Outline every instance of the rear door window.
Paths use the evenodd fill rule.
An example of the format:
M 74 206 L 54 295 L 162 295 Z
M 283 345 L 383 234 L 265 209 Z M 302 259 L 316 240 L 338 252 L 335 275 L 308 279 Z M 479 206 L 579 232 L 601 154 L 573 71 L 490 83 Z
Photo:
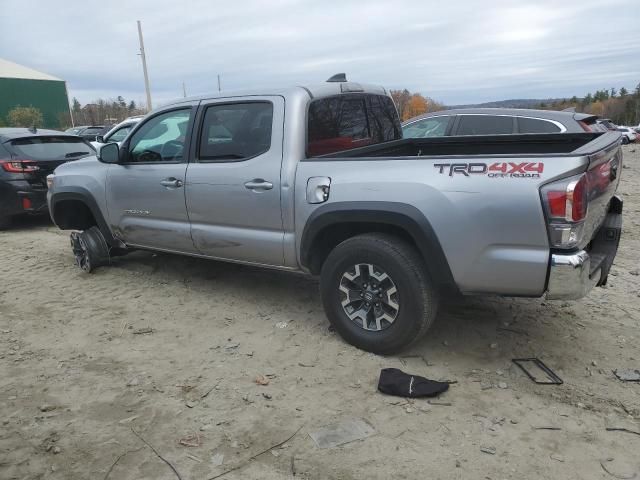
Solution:
M 561 132 L 561 128 L 552 122 L 542 119 L 538 119 L 521 117 L 517 117 L 518 127 L 518 132 L 526 134 L 533 133 L 557 133 Z
M 80 138 L 60 136 L 39 136 L 33 137 L 15 139 L 11 143 L 11 147 L 14 157 L 35 160 L 56 160 L 75 159 L 96 153 L 93 147 L 84 140 Z
M 451 117 L 449 116 L 438 116 L 436 117 L 431 117 L 416 121 L 404 126 L 403 129 L 403 138 L 419 138 L 440 137 L 445 136 L 448 123 Z
M 512 116 L 484 115 L 473 115 L 463 114 L 458 116 L 459 120 L 456 135 L 493 135 L 510 134 L 514 133 L 514 128 L 513 124 L 514 120 Z
M 273 116 L 273 104 L 269 102 L 259 102 L 248 102 L 214 105 L 207 107 L 203 120 L 199 145 L 199 161 L 242 161 L 263 154 L 270 149 L 271 143 Z

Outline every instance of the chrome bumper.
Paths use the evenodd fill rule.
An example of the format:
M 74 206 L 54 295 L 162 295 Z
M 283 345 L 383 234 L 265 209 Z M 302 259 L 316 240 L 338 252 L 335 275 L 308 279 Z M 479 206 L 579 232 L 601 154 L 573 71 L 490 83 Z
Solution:
M 580 251 L 572 254 L 551 254 L 550 272 L 546 297 L 548 299 L 554 300 L 558 299 L 573 300 L 581 298 L 587 295 L 590 290 L 597 285 L 601 278 L 601 268 L 590 274 L 591 259 L 588 253 L 584 251 Z

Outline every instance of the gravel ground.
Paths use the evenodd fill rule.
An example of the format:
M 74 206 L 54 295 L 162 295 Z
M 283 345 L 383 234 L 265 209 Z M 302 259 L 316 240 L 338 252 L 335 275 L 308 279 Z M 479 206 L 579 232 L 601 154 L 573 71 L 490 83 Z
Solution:
M 0 236 L 0 479 L 174 479 L 179 477 L 160 456 L 175 466 L 182 479 L 207 479 L 231 470 L 224 479 L 282 478 L 385 479 L 393 478 L 582 479 L 632 478 L 640 472 L 640 383 L 621 383 L 611 372 L 617 368 L 639 368 L 640 276 L 640 146 L 625 147 L 625 165 L 620 190 L 626 204 L 623 239 L 608 285 L 577 302 L 469 297 L 461 303 L 445 305 L 430 336 L 401 356 L 381 357 L 351 348 L 329 329 L 320 304 L 316 280 L 300 276 L 175 256 L 136 252 L 88 276 L 74 267 L 67 235 L 42 220 L 25 220 Z M 383 367 L 396 367 L 415 374 L 458 382 L 436 400 L 409 401 L 376 393 L 378 373 Z M 319 449 L 308 434 L 322 426 L 361 417 L 376 430 L 373 436 L 335 448 Z M 535 385 L 511 364 L 511 358 L 539 356 L 565 380 L 562 386 Z

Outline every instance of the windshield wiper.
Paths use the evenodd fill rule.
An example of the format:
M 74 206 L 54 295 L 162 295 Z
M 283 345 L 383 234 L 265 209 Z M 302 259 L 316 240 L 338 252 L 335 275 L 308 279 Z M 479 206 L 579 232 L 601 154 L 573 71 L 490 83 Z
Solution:
M 71 152 L 66 154 L 65 157 L 65 158 L 69 158 L 86 154 L 90 154 L 90 152 L 86 151 L 80 151 L 76 152 Z

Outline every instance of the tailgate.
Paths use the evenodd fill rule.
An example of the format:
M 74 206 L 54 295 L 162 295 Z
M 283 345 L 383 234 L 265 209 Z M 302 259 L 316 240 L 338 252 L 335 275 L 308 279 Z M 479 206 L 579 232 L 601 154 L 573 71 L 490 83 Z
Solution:
M 583 234 L 586 243 L 593 238 L 602 224 L 609 211 L 611 202 L 617 189 L 622 171 L 622 150 L 620 146 L 620 136 L 613 132 L 604 135 L 597 140 L 597 146 L 602 148 L 588 156 L 589 160 L 587 175 L 588 195 L 587 193 L 588 205 Z

